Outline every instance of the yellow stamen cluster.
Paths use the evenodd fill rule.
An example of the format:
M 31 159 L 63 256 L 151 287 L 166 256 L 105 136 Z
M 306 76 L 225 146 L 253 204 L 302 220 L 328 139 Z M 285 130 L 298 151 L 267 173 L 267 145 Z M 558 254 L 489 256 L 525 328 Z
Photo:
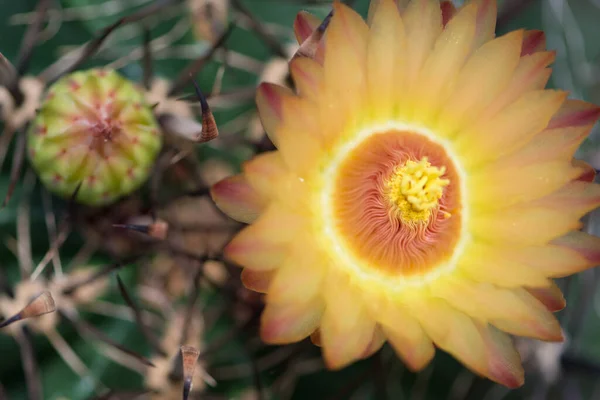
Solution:
M 415 223 L 421 221 L 427 221 L 431 214 L 432 210 L 438 207 L 438 203 L 443 194 L 444 187 L 451 182 L 447 179 L 440 178 L 445 174 L 446 170 L 443 166 L 439 168 L 431 165 L 425 156 L 419 161 L 408 160 L 401 166 L 397 167 L 391 176 L 386 182 L 386 188 L 388 199 L 396 210 L 403 221 L 409 223 Z

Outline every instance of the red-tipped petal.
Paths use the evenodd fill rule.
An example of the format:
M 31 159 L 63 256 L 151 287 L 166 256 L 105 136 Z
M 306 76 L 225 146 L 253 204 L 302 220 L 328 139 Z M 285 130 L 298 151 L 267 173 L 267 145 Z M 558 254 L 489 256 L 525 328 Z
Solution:
M 553 241 L 552 244 L 568 248 L 577 252 L 595 265 L 600 264 L 600 238 L 580 231 L 573 231 Z
M 300 11 L 297 15 L 294 21 L 293 28 L 296 39 L 299 45 L 303 43 L 313 32 L 319 26 L 321 22 L 319 18 L 305 11 Z
M 305 303 L 281 304 L 268 304 L 262 314 L 261 321 L 260 335 L 263 341 L 270 344 L 285 344 L 300 341 L 307 337 L 317 329 L 320 324 L 324 308 L 320 299 L 314 299 Z
M 478 6 L 476 38 L 474 48 L 476 48 L 491 40 L 495 37 L 495 33 L 497 14 L 497 0 L 473 0 L 467 4 L 476 3 Z
M 576 179 L 580 181 L 587 182 L 594 182 L 596 175 L 596 170 L 590 165 L 584 161 L 575 159 L 573 159 L 572 162 L 573 166 L 579 168 L 581 172 Z
M 442 12 L 442 22 L 444 26 L 445 26 L 456 13 L 457 10 L 452 1 L 443 1 L 440 3 L 440 7 Z
M 323 80 L 323 70 L 321 65 L 314 60 L 306 57 L 298 57 L 291 60 L 290 65 L 290 72 L 295 83 L 297 92 L 300 96 L 312 99 L 317 98 L 319 92 L 318 91 L 322 84 Z
M 542 303 L 548 310 L 552 312 L 556 312 L 562 310 L 566 305 L 566 301 L 560 289 L 553 281 L 550 286 L 546 288 L 526 288 L 526 290 Z
M 561 107 L 553 117 L 549 123 L 547 129 L 552 129 L 570 127 L 578 127 L 595 124 L 600 117 L 600 107 L 591 103 L 579 100 L 569 100 L 571 99 L 565 101 Z
M 529 30 L 524 32 L 522 51 L 521 56 L 532 54 L 536 52 L 544 51 L 546 48 L 546 40 L 544 32 L 539 30 Z
M 251 290 L 261 293 L 267 293 L 268 288 L 275 274 L 275 271 L 257 271 L 249 269 L 243 269 L 240 276 L 241 280 L 245 287 Z
M 263 82 L 258 86 L 256 96 L 256 102 L 262 124 L 267 134 L 272 142 L 277 146 L 277 128 L 282 118 L 282 102 L 284 97 L 294 95 L 290 89 L 271 83 Z
M 219 209 L 232 218 L 240 222 L 247 223 L 252 223 L 258 216 L 265 206 L 265 202 L 249 184 L 243 175 L 234 175 L 218 182 L 211 187 L 211 197 Z

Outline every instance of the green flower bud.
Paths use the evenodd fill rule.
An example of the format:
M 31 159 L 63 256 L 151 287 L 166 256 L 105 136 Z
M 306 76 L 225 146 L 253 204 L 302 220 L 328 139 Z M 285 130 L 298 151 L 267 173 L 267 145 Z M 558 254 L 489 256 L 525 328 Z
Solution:
M 140 89 L 113 70 L 101 69 L 92 69 L 73 73 L 62 78 L 50 86 L 39 111 L 28 132 L 28 153 L 32 164 L 44 185 L 52 192 L 66 198 L 70 197 L 81 182 L 76 201 L 93 206 L 107 205 L 139 188 L 147 179 L 162 145 L 162 135 L 151 109 L 147 104 Z

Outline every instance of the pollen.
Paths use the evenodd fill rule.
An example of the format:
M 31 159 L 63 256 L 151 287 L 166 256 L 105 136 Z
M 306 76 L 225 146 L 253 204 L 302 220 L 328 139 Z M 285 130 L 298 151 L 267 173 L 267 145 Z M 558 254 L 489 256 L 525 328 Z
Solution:
M 438 207 L 445 188 L 450 182 L 450 180 L 441 178 L 447 172 L 444 166 L 440 167 L 432 166 L 427 157 L 423 157 L 420 161 L 408 160 L 402 165 L 396 168 L 386 182 L 386 194 L 388 199 L 392 206 L 397 212 L 402 221 L 409 223 L 425 222 L 429 220 L 432 211 Z

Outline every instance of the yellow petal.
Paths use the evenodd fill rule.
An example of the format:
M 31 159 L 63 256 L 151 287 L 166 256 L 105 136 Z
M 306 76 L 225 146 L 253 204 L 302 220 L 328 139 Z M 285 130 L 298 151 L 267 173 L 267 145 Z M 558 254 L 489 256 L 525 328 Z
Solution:
M 538 52 L 544 51 L 546 48 L 546 41 L 544 32 L 539 30 L 529 30 L 525 31 L 522 48 L 522 56 L 524 56 Z
M 478 9 L 477 22 L 476 40 L 473 47 L 477 48 L 490 41 L 495 37 L 495 32 L 497 16 L 497 0 L 470 0 L 465 3 L 465 6 L 472 4 L 476 4 Z
M 551 282 L 549 287 L 543 288 L 526 288 L 527 291 L 539 301 L 551 312 L 556 312 L 562 310 L 566 305 L 566 301 L 559 287 L 553 282 Z
M 242 168 L 245 178 L 255 191 L 262 197 L 266 199 L 271 199 L 277 197 L 277 189 L 284 179 L 289 178 L 289 174 L 281 156 L 280 152 L 274 151 L 259 154 L 250 160 L 243 163 Z
M 308 238 L 303 239 L 300 234 L 291 246 L 289 253 L 282 267 L 278 269 L 271 283 L 267 297 L 267 302 L 272 304 L 287 303 L 303 303 L 321 295 L 324 275 L 329 266 L 325 255 L 322 255 L 315 251 L 316 245 Z
M 600 205 L 600 185 L 587 182 L 575 181 L 566 185 L 557 191 L 547 196 L 530 203 L 538 206 L 568 213 L 574 218 L 579 218 L 591 211 L 597 209 Z
M 285 123 L 281 124 L 278 130 L 278 148 L 285 164 L 293 171 L 302 177 L 306 175 L 311 171 L 319 168 L 318 163 L 321 159 L 323 147 L 323 140 L 320 129 L 319 120 L 319 111 L 315 104 L 298 98 L 290 99 L 283 104 L 283 111 L 285 118 Z
M 235 220 L 246 223 L 252 223 L 258 216 L 264 208 L 266 203 L 264 198 L 251 187 L 246 179 L 243 175 L 235 175 L 224 179 L 213 185 L 210 190 L 211 196 L 217 207 L 226 214 Z
M 467 167 L 475 167 L 485 162 L 489 162 L 511 153 L 527 144 L 532 138 L 546 127 L 553 116 L 567 97 L 567 92 L 543 90 L 528 92 L 493 118 L 477 125 L 458 136 L 456 142 L 457 151 L 462 154 L 464 162 Z
M 298 57 L 291 60 L 290 65 L 290 72 L 296 87 L 296 90 L 301 97 L 314 100 L 319 96 L 323 83 L 323 68 L 315 60 L 305 57 Z
M 376 324 L 369 314 L 361 297 L 353 289 L 347 279 L 336 273 L 332 272 L 327 278 L 324 293 L 326 306 L 320 330 L 323 351 L 326 365 L 331 369 L 340 369 L 362 358 L 369 348 L 374 334 Z
M 594 262 L 581 255 L 577 250 L 569 248 L 569 246 L 562 246 L 554 244 L 549 244 L 545 245 L 525 247 L 521 246 L 509 246 L 495 245 L 496 252 L 503 255 L 503 258 L 512 264 L 547 277 L 556 278 L 568 276 L 594 266 Z M 600 249 L 597 253 L 600 255 Z
M 510 82 L 503 92 L 486 108 L 477 120 L 482 121 L 488 120 L 493 117 L 499 112 L 522 96 L 526 92 L 534 90 L 540 90 L 544 89 L 551 74 L 551 69 L 547 67 L 554 62 L 557 53 L 553 51 L 551 52 L 542 52 L 522 57 L 518 65 Z
M 335 134 L 339 134 L 340 123 L 344 122 L 350 124 L 359 116 L 358 109 L 362 104 L 366 95 L 366 54 L 368 35 L 368 27 L 360 15 L 346 5 L 337 2 L 333 4 L 333 16 L 325 34 L 325 45 L 324 76 L 326 87 L 324 105 L 321 109 L 323 121 L 329 121 L 332 125 L 329 129 Z M 335 118 L 331 118 L 332 114 L 331 107 L 335 110 Z
M 243 269 L 241 273 L 240 278 L 245 287 L 251 290 L 261 293 L 267 293 L 268 288 L 272 280 L 276 270 L 266 271 L 257 271 L 249 269 Z
M 501 329 L 509 333 L 521 336 L 538 338 L 544 340 L 561 340 L 562 334 L 558 322 L 552 313 L 539 301 L 524 288 L 500 288 L 490 283 L 479 283 L 460 277 L 453 276 L 437 282 L 433 291 L 435 295 L 446 300 L 451 306 L 474 318 L 490 322 Z
M 532 267 L 528 264 L 509 257 L 511 248 L 507 246 L 503 247 L 479 242 L 474 242 L 469 244 L 458 262 L 458 266 L 459 270 L 472 279 L 479 282 L 487 282 L 506 287 L 518 287 L 526 285 L 533 287 L 545 286 L 547 284 L 546 275 L 541 271 Z
M 492 243 L 501 243 L 519 245 L 542 245 L 567 233 L 572 230 L 580 228 L 581 224 L 579 220 L 563 213 L 552 210 L 518 205 L 489 214 L 473 215 L 469 224 L 472 233 L 475 238 Z
M 408 368 L 414 372 L 419 371 L 426 367 L 434 357 L 435 349 L 431 340 L 415 317 L 411 315 L 404 305 L 389 303 L 386 307 L 382 308 L 376 315 L 388 340 L 396 352 L 403 360 Z
M 319 18 L 305 11 L 300 11 L 297 15 L 294 21 L 293 28 L 296 39 L 299 45 L 303 43 L 312 33 L 320 24 L 321 22 Z
M 428 57 L 419 76 L 419 89 L 415 94 L 412 117 L 418 121 L 429 121 L 432 116 L 436 115 L 456 83 L 458 73 L 463 66 L 472 49 L 472 45 L 475 34 L 475 21 L 478 8 L 474 5 L 469 5 L 461 9 L 458 13 L 448 24 L 435 42 L 432 52 Z
M 454 136 L 463 125 L 467 124 L 490 104 L 507 86 L 519 62 L 523 31 L 515 31 L 488 42 L 474 52 L 465 65 L 457 79 L 456 90 L 445 102 L 446 106 L 440 115 L 438 123 L 438 130 L 448 136 Z
M 488 165 L 473 172 L 468 181 L 469 193 L 469 199 L 471 206 L 481 210 L 494 210 L 539 198 L 551 193 L 577 177 L 582 170 L 574 168 L 567 162 L 555 161 L 525 165 L 514 165 L 499 159 L 497 162 Z
M 247 268 L 259 271 L 271 270 L 280 267 L 288 253 L 289 244 L 294 240 L 296 231 L 301 231 L 305 229 L 302 216 L 272 203 L 256 221 L 239 232 L 226 247 L 224 251 L 226 257 L 233 262 Z
M 548 129 L 553 129 L 571 127 L 581 127 L 593 125 L 597 122 L 600 117 L 600 107 L 594 104 L 579 100 L 570 99 L 564 102 L 562 106 L 553 117 L 549 124 Z
M 315 298 L 310 301 L 302 303 L 295 303 L 267 304 L 261 316 L 261 322 L 260 335 L 262 340 L 269 344 L 286 344 L 300 341 L 304 339 L 317 329 L 320 324 L 324 306 L 320 298 Z
M 406 36 L 403 24 L 396 6 L 392 0 L 381 0 L 375 9 L 369 35 L 367 51 L 367 81 L 369 96 L 369 108 L 373 117 L 377 119 L 388 119 L 393 109 L 395 98 L 401 93 L 400 89 L 403 83 L 406 48 Z
M 566 248 L 575 251 L 585 258 L 594 265 L 600 264 L 600 238 L 580 231 L 574 231 L 554 240 L 552 244 Z
M 509 387 L 517 387 L 523 384 L 523 372 L 518 354 L 507 337 L 472 319 L 449 305 L 441 299 L 428 299 L 417 304 L 420 320 L 428 334 L 438 347 L 454 356 L 469 368 L 480 375 L 488 377 L 493 380 Z
M 407 75 L 405 79 L 408 83 L 408 94 L 416 93 L 419 89 L 417 79 L 420 71 L 432 49 L 438 37 L 442 31 L 442 18 L 438 0 L 412 0 L 402 15 L 407 35 L 407 51 L 406 55 L 407 65 Z
M 293 96 L 292 90 L 275 84 L 262 82 L 257 89 L 256 102 L 260 119 L 265 130 L 271 141 L 277 146 L 277 129 L 281 121 L 282 115 L 282 103 L 284 98 Z

